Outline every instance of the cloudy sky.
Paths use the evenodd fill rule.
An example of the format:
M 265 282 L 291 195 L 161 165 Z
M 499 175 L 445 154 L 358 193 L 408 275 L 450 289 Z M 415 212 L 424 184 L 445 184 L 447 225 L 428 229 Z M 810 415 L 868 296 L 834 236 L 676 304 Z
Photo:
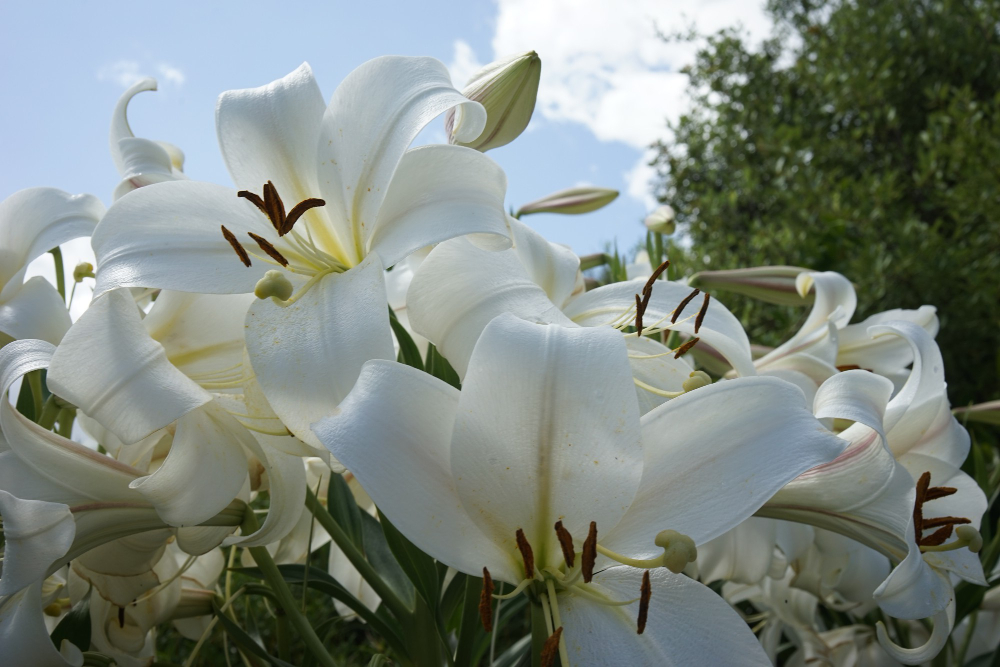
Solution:
M 513 207 L 562 188 L 589 183 L 619 189 L 623 195 L 605 210 L 583 217 L 533 216 L 527 221 L 552 240 L 568 244 L 579 253 L 595 252 L 616 238 L 621 248 L 630 248 L 642 234 L 641 220 L 650 207 L 647 145 L 666 136 L 666 118 L 676 118 L 684 106 L 684 78 L 678 70 L 692 60 L 693 45 L 664 44 L 656 35 L 696 25 L 702 34 L 739 22 L 755 39 L 765 36 L 769 28 L 762 1 L 708 0 L 697 3 L 666 0 L 465 0 L 458 2 L 275 3 L 222 1 L 145 4 L 130 2 L 71 3 L 36 1 L 0 5 L 0 89 L 5 90 L 0 129 L 0 199 L 24 187 L 44 185 L 97 195 L 108 204 L 118 178 L 109 155 L 107 134 L 112 108 L 124 88 L 143 75 L 158 79 L 160 91 L 140 94 L 130 105 L 130 121 L 137 136 L 172 142 L 186 153 L 185 172 L 192 178 L 230 185 L 215 139 L 214 112 L 216 98 L 223 90 L 264 85 L 308 60 L 327 98 L 346 74 L 363 61 L 382 54 L 431 55 L 448 64 L 459 87 L 477 67 L 505 54 L 534 49 L 544 63 L 537 107 L 528 131 L 512 144 L 489 153 L 509 174 L 508 204 Z M 442 121 L 434 121 L 421 140 L 444 141 Z

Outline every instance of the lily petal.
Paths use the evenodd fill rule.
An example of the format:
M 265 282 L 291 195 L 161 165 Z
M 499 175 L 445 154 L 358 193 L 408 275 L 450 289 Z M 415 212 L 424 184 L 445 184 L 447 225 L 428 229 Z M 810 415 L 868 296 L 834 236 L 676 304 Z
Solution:
M 319 141 L 319 181 L 329 214 L 338 228 L 335 235 L 342 239 L 353 239 L 355 247 L 346 249 L 354 253 L 353 264 L 361 260 L 374 232 L 379 209 L 388 192 L 390 182 L 405 152 L 422 128 L 435 117 L 452 107 L 462 104 L 464 141 L 479 135 L 485 126 L 486 113 L 481 104 L 469 100 L 452 86 L 447 68 L 436 59 L 423 57 L 383 56 L 364 63 L 349 74 L 336 89 L 323 118 Z
M 661 665 L 669 667 L 689 665 L 745 665 L 770 666 L 771 662 L 747 625 L 729 605 L 707 587 L 682 575 L 659 568 L 650 571 L 651 594 L 648 618 L 644 634 L 636 636 L 637 605 L 615 606 L 602 605 L 585 598 L 571 595 L 559 596 L 558 600 L 570 661 L 575 665 Z M 594 575 L 593 583 L 614 600 L 628 600 L 637 596 L 643 571 L 625 567 L 614 567 Z
M 5 545 L 2 576 L 0 580 L 0 597 L 11 595 L 37 581 L 43 580 L 48 573 L 49 566 L 65 554 L 72 545 L 76 530 L 70 507 L 64 504 L 18 498 L 0 489 L 0 514 L 3 518 Z
M 371 255 L 360 265 L 343 274 L 329 274 L 314 285 L 297 301 L 283 308 L 268 300 L 259 300 L 251 305 L 246 318 L 246 344 L 252 367 L 270 405 L 291 432 L 311 446 L 321 446 L 309 426 L 332 413 L 352 388 L 363 364 L 370 359 L 394 359 L 382 265 L 377 255 Z
M 451 450 L 451 466 L 462 503 L 498 548 L 516 556 L 515 533 L 523 528 L 541 569 L 550 553 L 554 562 L 560 551 L 553 525 L 560 519 L 568 531 L 582 540 L 592 521 L 603 531 L 611 531 L 631 502 L 642 473 L 638 404 L 622 335 L 610 328 L 573 328 L 529 323 L 505 313 L 488 325 L 477 343 L 460 397 Z
M 28 280 L 17 290 L 11 292 L 10 298 L 0 304 L 0 332 L 16 339 L 40 339 L 57 345 L 72 323 L 70 316 L 63 298 L 52 284 L 38 275 Z
M 467 574 L 480 576 L 485 565 L 496 578 L 515 583 L 521 578 L 508 554 L 494 545 L 477 526 L 464 508 L 456 489 L 449 458 L 452 429 L 459 401 L 459 391 L 425 373 L 397 363 L 377 360 L 365 364 L 354 388 L 333 415 L 314 425 L 315 434 L 352 473 L 389 519 L 419 548 L 433 557 Z M 413 502 L 415 488 L 419 488 L 420 503 Z
M 119 290 L 97 298 L 66 335 L 53 356 L 46 381 L 53 392 L 76 405 L 111 431 L 125 444 L 135 443 L 211 400 L 211 396 L 169 363 L 161 345 L 149 337 L 140 319 L 139 311 L 127 290 Z
M 516 251 L 531 280 L 541 287 L 552 302 L 560 308 L 565 305 L 576 288 L 581 259 L 566 246 L 550 242 L 537 232 L 515 218 L 508 216 L 507 222 Z
M 81 667 L 84 661 L 83 656 L 79 649 L 67 640 L 63 640 L 61 650 L 56 649 L 45 626 L 41 600 L 41 591 L 42 581 L 40 580 L 33 585 L 12 596 L 0 599 L 0 643 L 4 648 L 5 657 L 13 659 L 19 664 L 41 667 Z
M 375 228 L 368 237 L 366 251 L 378 253 L 385 266 L 392 266 L 419 248 L 469 233 L 486 234 L 507 237 L 508 231 L 503 205 L 507 182 L 504 172 L 492 159 L 473 149 L 447 145 L 430 145 L 411 149 L 402 155 L 377 214 Z
M 528 321 L 569 326 L 575 326 L 552 302 L 542 288 L 531 279 L 515 250 L 493 252 L 478 248 L 469 239 L 459 238 L 439 244 L 427 257 L 416 271 L 406 297 L 410 322 L 416 332 L 434 343 L 459 374 L 464 378 L 475 345 L 486 326 L 498 315 L 511 313 Z
M 698 545 L 740 524 L 779 489 L 802 472 L 836 457 L 846 444 L 818 424 L 797 387 L 775 378 L 757 377 L 718 382 L 676 398 L 642 416 L 644 464 L 642 481 L 633 504 L 617 527 L 601 540 L 607 548 L 633 557 L 648 558 L 657 556 L 663 551 L 653 543 L 657 532 L 670 528 L 690 537 Z M 717 479 L 739 480 L 720 486 Z

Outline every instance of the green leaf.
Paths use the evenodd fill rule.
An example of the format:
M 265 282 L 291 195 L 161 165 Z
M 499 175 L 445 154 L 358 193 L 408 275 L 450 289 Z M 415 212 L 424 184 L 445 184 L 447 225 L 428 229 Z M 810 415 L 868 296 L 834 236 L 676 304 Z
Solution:
M 440 595 L 439 582 L 437 568 L 433 559 L 421 551 L 396 529 L 386 517 L 380 513 L 380 521 L 382 530 L 389 548 L 399 564 L 430 609 L 437 610 L 439 603 Z
M 458 643 L 455 656 L 456 664 L 462 665 L 473 664 L 472 657 L 476 645 L 485 634 L 479 611 L 479 602 L 483 584 L 482 578 L 473 577 L 465 575 L 458 575 L 455 579 L 463 578 L 465 583 L 461 608 L 461 618 L 458 636 Z
M 68 640 L 82 651 L 89 649 L 91 642 L 90 595 L 86 596 L 76 603 L 51 633 L 50 637 L 57 649 L 59 649 L 63 640 Z
M 390 307 L 390 324 L 395 335 L 400 348 L 397 359 L 399 362 L 424 371 L 424 366 L 419 349 L 407 330 L 399 321 Z
M 333 474 L 330 480 L 328 488 L 327 509 L 330 515 L 359 549 L 363 551 L 362 513 L 355 500 L 347 482 L 341 475 Z
M 245 653 L 258 658 L 269 664 L 279 667 L 295 667 L 292 665 L 271 655 L 247 633 L 221 610 L 217 602 L 213 599 L 213 607 L 216 617 L 226 633 Z
M 441 355 L 433 344 L 429 344 L 425 366 L 426 371 L 430 374 L 458 389 L 462 388 L 461 387 L 460 379 L 457 373 L 446 359 Z
M 415 588 L 413 582 L 397 560 L 386 539 L 383 529 L 378 520 L 366 513 L 362 513 L 362 526 L 365 542 L 365 554 L 366 558 L 376 572 L 404 603 L 411 612 L 415 609 Z
M 368 667 L 383 667 L 388 666 L 392 664 L 390 660 L 385 656 L 380 654 L 378 655 L 374 655 L 368 663 Z

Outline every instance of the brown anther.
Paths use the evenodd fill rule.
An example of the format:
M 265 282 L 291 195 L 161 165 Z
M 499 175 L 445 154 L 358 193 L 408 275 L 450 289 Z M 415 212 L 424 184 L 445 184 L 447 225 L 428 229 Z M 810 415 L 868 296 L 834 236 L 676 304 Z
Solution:
M 708 309 L 710 300 L 710 294 L 706 292 L 704 295 L 704 299 L 695 321 L 694 329 L 694 333 L 697 334 L 703 321 Z
M 523 530 L 519 528 L 516 533 L 516 540 L 517 546 L 522 556 L 526 578 L 534 578 L 534 558 L 532 549 L 525 536 Z
M 120 628 L 124 628 L 125 622 L 125 607 L 119 607 L 117 615 Z
M 283 267 L 287 267 L 289 263 L 288 261 L 272 244 L 262 237 L 251 232 L 247 233 L 258 245 L 262 250 Z
M 251 267 L 251 261 L 246 251 L 238 241 L 234 234 L 223 225 L 220 225 L 224 237 L 231 245 L 243 264 L 247 267 Z
M 924 472 L 918 479 L 916 486 L 916 494 L 913 515 L 913 519 L 916 539 L 918 546 L 921 542 L 921 538 L 923 529 L 923 515 L 922 511 L 923 505 L 926 500 L 926 494 L 930 484 L 930 472 Z
M 670 266 L 670 260 L 665 260 L 655 269 L 646 283 L 643 289 L 643 295 L 650 293 L 655 282 L 664 271 Z
M 583 545 L 581 557 L 581 570 L 585 583 L 590 583 L 593 577 L 593 572 L 596 561 L 597 551 L 597 529 L 596 522 L 592 521 L 590 524 L 588 535 Z
M 925 502 L 936 499 L 949 496 L 957 493 L 957 488 L 949 487 L 933 487 L 928 489 L 925 495 Z
M 700 341 L 700 337 L 695 337 L 678 347 L 675 351 L 674 359 L 678 359 L 682 356 L 692 348 Z
M 573 568 L 575 561 L 575 555 L 573 541 L 572 537 L 567 529 L 563 525 L 561 521 L 557 521 L 554 526 L 567 567 Z
M 558 649 L 561 636 L 563 630 L 562 625 L 554 631 L 552 635 L 548 637 L 544 643 L 540 653 L 540 663 L 541 667 L 552 667 L 555 663 L 556 656 L 558 655 Z
M 950 538 L 953 532 L 953 524 L 947 524 L 925 537 L 921 537 L 917 543 L 921 546 L 937 546 L 943 544 L 946 540 Z
M 479 607 L 480 616 L 483 627 L 486 632 L 492 631 L 492 596 L 495 589 L 494 584 L 488 569 L 484 566 L 483 571 L 483 585 L 480 598 Z
M 675 310 L 671 318 L 671 324 L 675 323 L 677 319 L 688 303 L 696 297 L 700 293 L 700 289 L 696 289 L 682 300 Z
M 641 337 L 643 328 L 642 319 L 645 309 L 643 305 L 643 302 L 638 294 L 635 295 L 636 303 L 636 308 L 635 325 L 637 332 L 637 336 Z
M 851 370 L 859 370 L 862 368 L 858 365 L 854 364 L 849 364 L 845 365 L 840 365 L 836 366 L 837 370 L 841 372 Z
M 290 232 L 299 218 L 308 210 L 316 207 L 325 206 L 325 200 L 316 198 L 308 198 L 295 205 L 286 215 L 284 205 L 273 183 L 269 181 L 263 186 L 264 198 L 246 190 L 239 191 L 237 195 L 251 202 L 266 215 L 280 237 Z
M 640 593 L 640 603 L 637 622 L 637 634 L 643 634 L 646 625 L 651 595 L 651 587 L 649 570 L 644 570 Z
M 941 526 L 949 525 L 970 524 L 970 520 L 966 518 L 948 516 L 945 517 L 925 518 L 923 522 L 923 526 L 924 530 Z

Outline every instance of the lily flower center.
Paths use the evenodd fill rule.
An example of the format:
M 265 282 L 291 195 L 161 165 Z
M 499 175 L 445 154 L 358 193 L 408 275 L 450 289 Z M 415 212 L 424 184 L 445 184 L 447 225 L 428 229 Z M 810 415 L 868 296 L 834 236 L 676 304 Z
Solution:
M 324 199 L 308 198 L 298 203 L 287 213 L 281 198 L 272 182 L 268 181 L 263 187 L 263 197 L 246 190 L 238 191 L 237 196 L 246 199 L 259 209 L 267 218 L 276 235 L 272 240 L 251 232 L 246 232 L 257 248 L 248 249 L 233 232 L 222 225 L 221 230 L 223 236 L 232 247 L 238 258 L 247 267 L 251 267 L 253 258 L 297 275 L 306 276 L 310 280 L 294 295 L 291 281 L 279 270 L 271 270 L 256 284 L 255 293 L 259 298 L 272 298 L 278 305 L 287 306 L 299 299 L 310 287 L 327 274 L 344 272 L 350 267 L 322 249 L 315 241 L 308 226 L 299 226 L 303 232 L 294 228 L 296 224 L 308 210 L 326 205 Z
M 660 531 L 654 542 L 665 551 L 661 556 L 651 559 L 634 559 L 616 553 L 599 544 L 596 522 L 590 522 L 588 534 L 579 553 L 575 550 L 573 537 L 560 520 L 554 526 L 564 562 L 558 566 L 538 566 L 531 546 L 522 528 L 516 531 L 516 544 L 521 556 L 525 577 L 509 594 L 494 594 L 495 586 L 487 568 L 483 567 L 483 587 L 480 598 L 480 614 L 483 625 L 487 632 L 493 629 L 492 598 L 497 600 L 497 614 L 501 600 L 513 598 L 524 592 L 541 605 L 547 631 L 549 636 L 543 648 L 541 664 L 545 667 L 552 666 L 557 654 L 563 666 L 569 666 L 569 662 L 558 601 L 559 594 L 582 597 L 593 603 L 609 606 L 626 606 L 638 602 L 637 634 L 644 633 L 652 594 L 649 570 L 663 566 L 677 574 L 697 558 L 697 549 L 692 539 L 673 530 Z M 627 566 L 644 570 L 638 598 L 622 601 L 611 598 L 603 590 L 591 585 L 598 553 Z
M 968 547 L 974 554 L 980 550 L 983 542 L 980 533 L 971 524 L 968 518 L 948 516 L 931 518 L 925 518 L 923 514 L 924 503 L 955 494 L 958 490 L 953 487 L 930 487 L 931 472 L 924 472 L 916 483 L 916 498 L 913 513 L 913 517 L 916 541 L 922 552 L 948 551 Z M 945 544 L 954 532 L 957 537 L 956 541 Z M 933 528 L 938 528 L 932 533 L 925 536 L 924 531 Z

